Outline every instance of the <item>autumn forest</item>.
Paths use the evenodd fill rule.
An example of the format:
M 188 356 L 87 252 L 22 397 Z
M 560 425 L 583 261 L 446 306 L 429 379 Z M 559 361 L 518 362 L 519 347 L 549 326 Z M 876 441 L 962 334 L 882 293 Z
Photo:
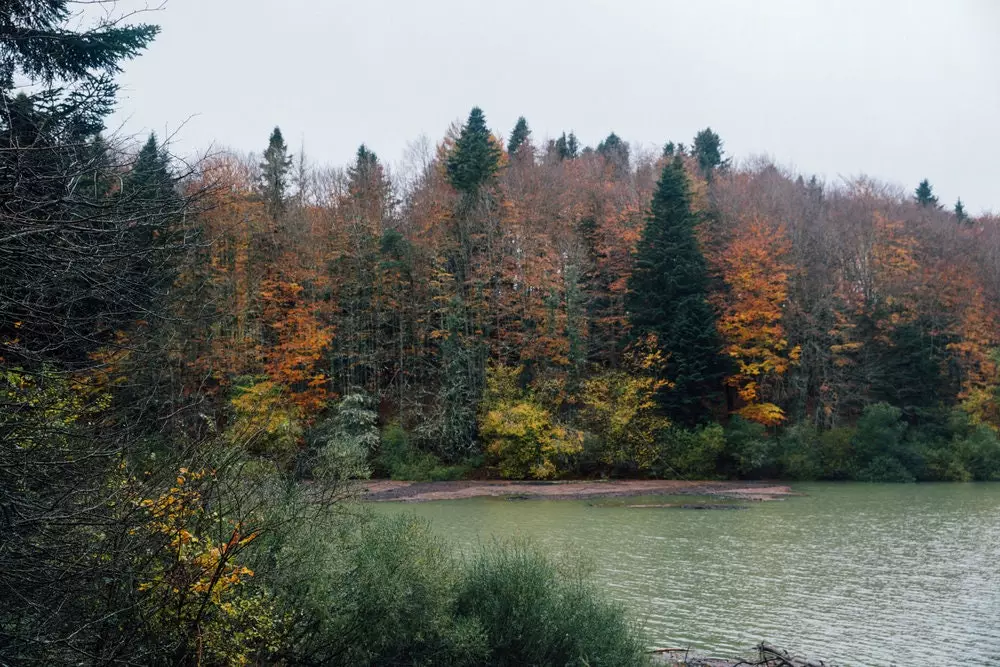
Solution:
M 764 160 L 728 156 L 716 131 L 672 138 L 665 113 L 663 145 L 649 152 L 611 132 L 596 146 L 583 146 L 569 127 L 555 140 L 535 135 L 524 117 L 512 128 L 493 127 L 478 106 L 432 141 L 416 141 L 398 170 L 363 144 L 344 168 L 315 165 L 275 127 L 253 155 L 218 149 L 193 162 L 178 159 L 161 136 L 122 137 L 106 131 L 121 63 L 140 55 L 159 29 L 121 16 L 77 32 L 67 0 L 23 0 L 0 7 L 0 649 L 2 664 L 641 665 L 645 646 L 622 609 L 527 545 L 506 545 L 461 561 L 420 520 L 373 518 L 357 500 L 357 480 L 560 479 L 618 478 L 848 480 L 898 482 L 1000 480 L 1000 219 L 938 202 L 929 181 L 904 189 L 866 177 L 829 183 Z

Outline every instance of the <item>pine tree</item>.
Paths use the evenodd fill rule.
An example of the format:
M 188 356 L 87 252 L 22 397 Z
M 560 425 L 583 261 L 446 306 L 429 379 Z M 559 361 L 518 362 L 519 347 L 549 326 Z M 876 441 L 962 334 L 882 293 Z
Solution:
M 455 189 L 466 194 L 472 194 L 491 179 L 498 169 L 501 151 L 488 130 L 484 114 L 479 107 L 474 107 L 470 112 L 467 122 L 463 127 L 453 150 L 447 160 L 446 168 L 449 179 Z
M 629 165 L 630 153 L 628 145 L 613 132 L 597 146 L 597 152 L 604 157 L 606 161 L 612 168 L 613 175 L 617 177 L 622 177 L 629 172 Z
M 559 138 L 555 141 L 554 146 L 557 154 L 560 160 L 575 159 L 579 154 L 579 143 L 574 133 L 572 131 L 567 135 L 564 131 Z
M 513 157 L 518 151 L 530 138 L 530 130 L 525 118 L 521 115 L 518 119 L 510 137 L 508 144 L 508 154 Z
M 262 171 L 261 178 L 261 190 L 266 202 L 268 211 L 272 218 L 276 219 L 284 211 L 285 199 L 285 191 L 287 187 L 287 176 L 292 164 L 292 158 L 287 152 L 287 148 L 280 129 L 277 125 L 270 135 L 269 144 L 263 155 L 263 161 L 260 165 Z
M 678 156 L 664 168 L 651 205 L 651 212 L 639 243 L 635 267 L 629 280 L 626 304 L 634 339 L 655 335 L 660 349 L 668 356 L 667 373 L 674 387 L 661 393 L 659 399 L 665 414 L 676 422 L 690 425 L 706 419 L 706 406 L 719 395 L 727 367 L 722 351 L 722 343 L 716 328 L 716 318 L 707 298 L 707 267 L 695 234 L 695 217 L 691 210 L 691 198 L 688 181 L 681 160 Z
M 664 145 L 662 153 L 662 157 L 668 158 L 672 158 L 676 151 L 676 146 L 673 141 L 669 141 Z
M 722 142 L 718 134 L 712 131 L 709 126 L 695 136 L 693 145 L 694 155 L 698 162 L 700 170 L 705 177 L 710 179 L 714 171 L 724 165 L 723 157 Z
M 939 207 L 938 198 L 934 196 L 932 188 L 927 179 L 923 179 L 916 189 L 914 199 L 920 206 L 937 208 Z
M 959 223 L 964 223 L 968 221 L 969 217 L 965 210 L 965 208 L 960 198 L 956 202 L 954 209 L 954 213 Z

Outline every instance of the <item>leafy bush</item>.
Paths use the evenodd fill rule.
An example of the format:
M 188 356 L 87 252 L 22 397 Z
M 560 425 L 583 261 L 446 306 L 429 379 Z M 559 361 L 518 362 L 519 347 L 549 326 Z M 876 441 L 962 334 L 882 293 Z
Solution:
M 399 423 L 392 423 L 385 428 L 382 435 L 382 442 L 375 461 L 376 474 L 396 480 L 419 481 L 445 481 L 462 479 L 476 466 L 474 461 L 465 464 L 447 465 L 432 453 L 421 451 L 415 447 L 409 434 Z
M 300 409 L 291 402 L 280 384 L 258 377 L 247 377 L 241 379 L 234 386 L 230 404 L 232 419 L 226 434 L 229 441 L 240 446 L 257 455 L 265 456 L 279 462 L 286 463 L 291 460 L 301 443 L 304 431 L 302 424 Z
M 552 478 L 558 471 L 557 462 L 582 451 L 582 435 L 555 423 L 550 413 L 525 390 L 519 388 L 516 381 L 522 369 L 493 365 L 488 371 L 485 392 L 479 418 L 479 433 L 486 443 L 485 452 L 498 466 L 503 477 L 510 478 Z
M 522 543 L 484 547 L 470 562 L 459 586 L 458 615 L 474 621 L 483 632 L 490 651 L 488 664 L 497 666 L 544 665 L 626 665 L 630 667 L 648 663 L 637 630 L 627 619 L 620 606 L 609 602 L 581 577 L 579 568 L 565 568 L 571 573 L 565 573 L 536 549 Z
M 581 415 L 586 428 L 598 436 L 603 446 L 598 459 L 606 465 L 642 470 L 651 469 L 658 456 L 657 438 L 661 432 L 669 426 L 669 421 L 659 415 L 657 410 L 656 393 L 663 383 L 651 377 L 620 371 L 610 371 L 585 381 L 582 392 L 583 406 Z
M 312 457 L 308 464 L 311 473 L 318 477 L 344 479 L 366 478 L 371 474 L 366 463 L 371 454 L 378 448 L 380 440 L 376 413 L 370 406 L 371 400 L 362 394 L 352 393 L 343 397 L 333 410 L 331 416 L 319 424 L 311 431 L 309 439 L 312 449 Z
M 726 444 L 724 430 L 719 424 L 713 424 L 689 430 L 673 427 L 661 432 L 658 444 L 659 451 L 658 458 L 654 466 L 654 471 L 660 477 L 677 477 L 693 479 L 712 479 L 718 476 L 720 458 L 724 453 Z
M 912 442 L 905 439 L 907 424 L 902 421 L 902 410 L 886 403 L 878 403 L 866 407 L 858 422 L 852 441 L 859 471 L 856 477 L 859 481 L 883 482 L 910 482 L 916 480 L 913 471 L 923 464 Z
M 725 431 L 727 467 L 735 476 L 744 477 L 759 476 L 773 469 L 776 442 L 768 436 L 765 426 L 735 415 Z

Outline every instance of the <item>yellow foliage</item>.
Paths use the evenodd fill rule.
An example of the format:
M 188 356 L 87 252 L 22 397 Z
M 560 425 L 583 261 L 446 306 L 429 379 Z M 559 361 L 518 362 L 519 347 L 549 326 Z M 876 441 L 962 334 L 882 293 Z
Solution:
M 572 455 L 582 450 L 582 434 L 554 423 L 551 414 L 533 399 L 529 393 L 518 388 L 517 380 L 522 368 L 493 365 L 488 371 L 487 386 L 479 419 L 479 433 L 486 443 L 485 452 L 498 464 L 502 476 L 509 478 L 527 478 L 545 479 L 557 475 L 556 458 Z
M 610 464 L 634 462 L 640 470 L 652 466 L 657 454 L 656 441 L 657 434 L 669 425 L 669 421 L 656 413 L 656 393 L 667 384 L 663 381 L 649 376 L 634 375 L 621 371 L 611 371 L 590 379 L 584 383 L 582 397 L 584 406 L 583 415 L 588 425 L 603 441 L 602 462 Z

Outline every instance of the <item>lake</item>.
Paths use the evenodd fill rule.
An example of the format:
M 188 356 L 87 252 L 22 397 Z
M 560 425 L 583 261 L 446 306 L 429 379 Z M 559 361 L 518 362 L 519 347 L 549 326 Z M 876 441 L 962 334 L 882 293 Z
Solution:
M 847 483 L 794 485 L 805 496 L 750 504 L 742 511 L 624 507 L 628 504 L 661 503 L 678 499 L 512 500 L 489 498 L 409 504 L 379 503 L 379 511 L 413 513 L 431 520 L 435 530 L 466 551 L 494 537 L 527 536 L 556 557 L 586 557 L 598 582 L 642 622 L 652 647 L 688 647 L 724 658 L 746 653 L 762 640 L 810 657 L 850 665 L 1000 665 L 1000 484 L 879 485 Z

